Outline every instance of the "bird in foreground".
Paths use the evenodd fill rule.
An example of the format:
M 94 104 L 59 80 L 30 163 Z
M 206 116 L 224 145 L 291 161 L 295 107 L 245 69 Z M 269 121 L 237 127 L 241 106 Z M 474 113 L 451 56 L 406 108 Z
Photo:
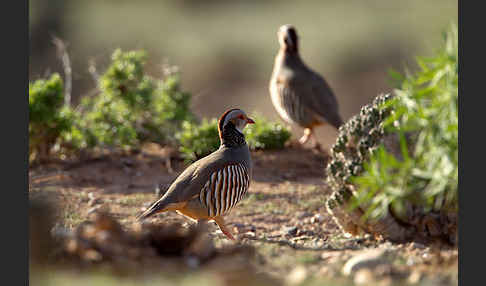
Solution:
M 249 187 L 252 175 L 252 166 L 249 149 L 242 131 L 247 124 L 254 124 L 253 120 L 246 115 L 241 109 L 229 109 L 221 116 L 218 122 L 218 130 L 221 143 L 219 149 L 192 164 L 181 173 L 171 185 L 166 193 L 136 219 L 142 220 L 160 212 L 175 211 L 200 223 L 212 220 L 217 224 L 222 232 L 230 239 L 234 240 L 233 236 L 226 226 L 223 218 L 245 195 Z
M 280 48 L 275 60 L 273 71 L 269 86 L 270 93 L 273 104 L 282 119 L 291 124 L 297 124 L 304 129 L 304 134 L 299 140 L 300 144 L 305 144 L 312 136 L 317 146 L 317 141 L 313 135 L 314 128 L 321 125 L 330 124 L 338 129 L 343 123 L 338 111 L 338 104 L 333 92 L 328 84 L 322 76 L 312 70 L 304 63 L 299 54 L 299 45 L 296 30 L 292 25 L 282 25 L 277 32 Z

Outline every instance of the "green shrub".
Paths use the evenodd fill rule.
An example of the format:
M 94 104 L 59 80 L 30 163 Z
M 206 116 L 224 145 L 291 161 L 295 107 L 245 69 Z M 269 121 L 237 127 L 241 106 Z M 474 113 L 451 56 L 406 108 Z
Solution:
M 453 243 L 457 242 L 458 125 L 457 102 L 458 98 L 457 31 L 454 27 L 447 35 L 445 47 L 433 58 L 417 60 L 421 69 L 414 74 L 407 74 L 404 78 L 395 72 L 394 77 L 400 81 L 400 88 L 394 91 L 394 97 L 384 96 L 377 97 L 372 104 L 363 107 L 360 112 L 340 128 L 338 138 L 331 150 L 331 159 L 327 167 L 327 180 L 333 192 L 326 204 L 329 211 L 344 231 L 355 234 L 361 231 L 382 235 L 393 240 L 405 240 L 417 235 L 424 236 L 444 237 Z
M 182 130 L 177 136 L 180 146 L 179 150 L 187 161 L 194 161 L 203 157 L 218 149 L 220 145 L 220 142 L 218 130 L 218 121 L 215 119 L 209 120 L 203 119 L 202 123 L 198 124 L 193 122 L 184 122 L 182 126 Z
M 269 121 L 261 116 L 256 115 L 250 117 L 255 120 L 255 124 L 250 125 L 244 130 L 246 139 L 251 149 L 279 149 L 283 148 L 288 139 L 291 137 L 291 133 L 289 129 L 281 124 Z
M 213 119 L 209 121 L 205 119 L 200 125 L 194 123 L 184 122 L 182 130 L 178 135 L 180 146 L 180 150 L 185 158 L 190 161 L 194 161 L 207 155 L 219 148 L 220 142 L 218 131 L 217 119 Z M 286 141 L 290 138 L 291 134 L 287 128 L 278 123 L 270 122 L 261 116 L 249 116 L 255 120 L 255 124 L 250 125 L 245 128 L 244 132 L 247 143 L 251 149 L 276 149 L 283 148 Z
M 382 147 L 372 155 L 369 162 L 364 165 L 364 173 L 354 180 L 359 188 L 357 203 L 369 205 L 366 213 L 374 217 L 382 216 L 387 212 L 390 205 L 394 212 L 402 217 L 406 216 L 407 204 L 412 204 L 423 208 L 427 211 L 433 210 L 440 211 L 457 211 L 458 157 L 458 43 L 457 29 L 453 28 L 448 33 L 445 46 L 435 57 L 426 59 L 420 57 L 417 61 L 421 69 L 415 74 L 409 74 L 402 79 L 401 88 L 395 91 L 396 96 L 389 104 L 393 111 L 392 115 L 385 123 L 385 132 L 398 134 L 402 139 L 401 158 L 397 158 L 388 152 Z M 405 134 L 413 134 L 414 143 L 412 148 L 405 138 Z
M 112 63 L 99 80 L 100 93 L 93 97 L 83 98 L 80 108 L 82 113 L 73 129 L 72 133 L 67 137 L 73 145 L 79 148 L 91 148 L 97 146 L 105 146 L 131 148 L 136 147 L 142 142 L 150 141 L 164 144 L 173 143 L 175 139 L 172 135 L 181 125 L 182 121 L 192 120 L 193 116 L 189 109 L 191 95 L 180 88 L 180 77 L 176 74 L 170 74 L 161 81 L 146 75 L 144 68 L 146 60 L 146 54 L 142 51 L 135 51 L 123 52 L 119 48 L 112 54 Z
M 36 160 L 44 160 L 48 157 L 53 146 L 60 141 L 63 133 L 69 130 L 74 119 L 72 110 L 67 107 L 63 107 L 64 98 L 63 91 L 63 82 L 59 74 L 55 73 L 48 80 L 40 79 L 29 84 L 29 161 Z

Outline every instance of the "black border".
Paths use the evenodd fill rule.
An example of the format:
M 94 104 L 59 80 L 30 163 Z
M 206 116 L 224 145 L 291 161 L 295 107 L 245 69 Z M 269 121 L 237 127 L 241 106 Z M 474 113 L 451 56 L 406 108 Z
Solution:
M 484 41 L 484 11 L 477 1 L 458 1 L 459 23 L 459 118 L 459 234 L 459 285 L 482 285 L 485 263 L 482 261 L 486 252 L 484 248 L 485 239 L 482 233 L 485 225 L 484 218 L 484 205 L 486 201 L 484 187 L 484 183 L 481 179 L 485 177 L 486 168 L 481 166 L 485 143 L 483 138 L 485 127 L 485 106 L 482 102 L 485 96 L 484 80 L 484 52 L 486 48 Z M 465 38 L 466 30 L 470 40 L 467 44 Z M 477 7 L 470 5 L 477 2 Z
M 2 99 L 0 120 L 2 128 L 1 146 L 2 154 L 1 198 L 2 206 L 0 210 L 2 221 L 2 259 L 4 263 L 2 274 L 2 283 L 8 285 L 29 285 L 29 269 L 28 265 L 29 257 L 28 228 L 28 54 L 28 34 L 29 21 L 28 10 L 28 1 L 11 1 L 8 5 L 4 5 L 0 19 L 1 34 L 2 64 L 0 69 L 2 82 Z

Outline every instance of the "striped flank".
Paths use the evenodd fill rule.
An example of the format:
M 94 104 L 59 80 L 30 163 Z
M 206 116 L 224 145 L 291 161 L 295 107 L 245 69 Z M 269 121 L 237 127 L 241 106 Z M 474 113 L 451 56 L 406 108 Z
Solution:
M 250 177 L 248 173 L 248 169 L 242 164 L 231 164 L 233 165 L 228 165 L 218 171 L 214 172 L 201 191 L 199 197 L 200 202 L 208 209 L 208 216 L 211 217 L 224 215 L 230 211 L 245 195 L 249 187 L 250 181 Z

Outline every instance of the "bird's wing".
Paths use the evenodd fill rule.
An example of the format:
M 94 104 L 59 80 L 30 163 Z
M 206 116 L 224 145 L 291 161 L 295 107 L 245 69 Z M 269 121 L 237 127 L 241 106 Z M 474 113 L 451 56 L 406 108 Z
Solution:
M 191 165 L 173 182 L 164 196 L 160 199 L 161 205 L 167 205 L 167 204 L 187 201 L 197 195 L 198 195 L 213 173 L 218 171 L 230 164 L 235 164 L 241 162 L 245 162 L 244 164 L 251 169 L 251 162 L 247 145 L 246 145 L 238 149 L 221 148 L 209 155 L 195 162 Z
M 322 117 L 331 124 L 337 128 L 343 123 L 338 110 L 338 104 L 331 88 L 322 76 L 308 69 L 306 72 L 295 75 L 289 83 L 294 89 L 299 91 L 299 97 L 307 108 L 311 111 Z

